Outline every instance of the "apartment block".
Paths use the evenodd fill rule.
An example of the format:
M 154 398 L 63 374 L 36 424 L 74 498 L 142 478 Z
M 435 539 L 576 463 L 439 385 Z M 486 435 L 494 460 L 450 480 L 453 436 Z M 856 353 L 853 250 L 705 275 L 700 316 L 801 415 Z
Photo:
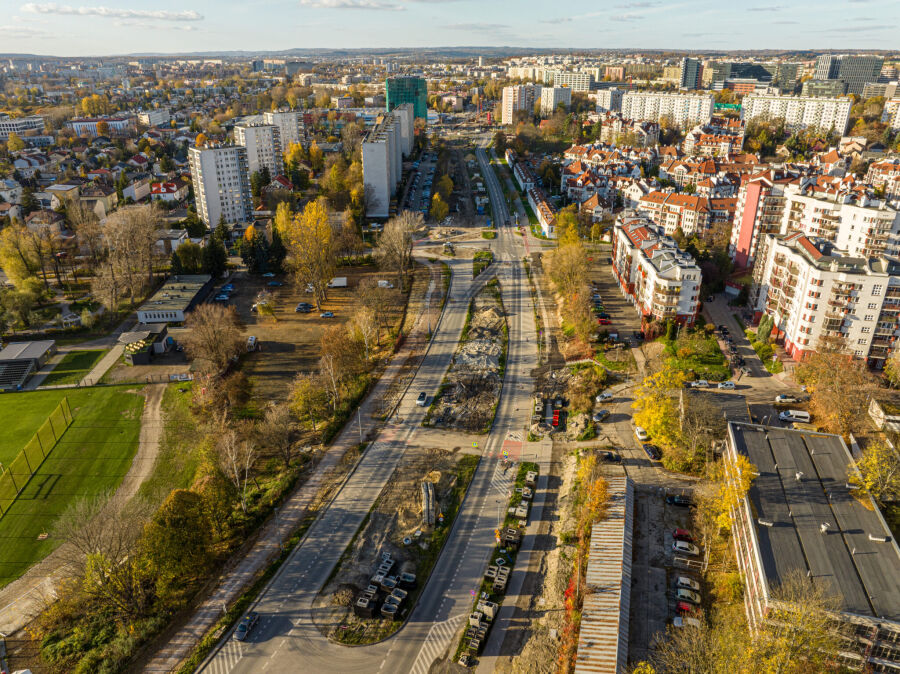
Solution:
M 386 79 L 385 86 L 386 110 L 391 113 L 397 106 L 410 103 L 413 107 L 413 114 L 416 119 L 427 119 L 427 83 L 423 77 L 413 76 L 395 76 Z
M 162 126 L 168 124 L 172 118 L 169 110 L 165 108 L 158 108 L 137 113 L 137 118 L 139 123 L 145 126 L 154 127 Z
M 871 164 L 866 176 L 866 182 L 875 188 L 883 190 L 885 199 L 890 200 L 900 200 L 900 159 L 894 158 L 874 162 Z
M 135 130 L 135 117 L 127 117 L 95 118 L 82 118 L 69 120 L 65 123 L 67 127 L 73 130 L 77 136 L 90 136 L 95 137 L 99 135 L 98 130 L 98 126 L 101 122 L 105 122 L 108 126 L 111 134 L 118 135 L 125 135 Z
M 303 111 L 293 110 L 264 111 L 262 117 L 265 124 L 275 126 L 278 132 L 279 143 L 282 152 L 287 151 L 292 144 L 302 143 L 305 139 L 305 128 Z
M 882 367 L 900 331 L 900 261 L 891 257 L 859 257 L 839 248 L 830 241 L 796 232 L 786 235 L 766 234 L 754 267 L 751 300 L 758 315 L 769 314 L 774 320 L 773 335 L 795 360 L 824 346 L 841 349 L 860 358 L 866 358 L 872 367 Z
M 744 588 L 745 614 L 753 631 L 767 621 L 790 621 L 793 605 L 776 600 L 775 589 L 790 577 L 799 576 L 813 585 L 834 603 L 829 626 L 838 642 L 839 662 L 833 664 L 835 669 L 872 672 L 896 672 L 900 667 L 900 594 L 897 583 L 888 580 L 900 576 L 900 550 L 886 522 L 872 498 L 853 489 L 849 479 L 859 474 L 848 449 L 841 436 L 733 422 L 728 427 L 724 460 L 733 467 L 741 455 L 755 467 L 756 474 L 745 496 L 732 509 L 732 542 Z
M 558 108 L 561 105 L 568 109 L 571 103 L 571 96 L 572 90 L 567 87 L 552 86 L 554 87 L 543 87 L 540 94 L 541 114 L 544 116 L 552 115 Z
M 742 118 L 746 123 L 756 118 L 773 119 L 784 119 L 786 128 L 793 130 L 799 130 L 807 128 L 816 128 L 826 131 L 832 130 L 841 135 L 845 134 L 849 124 L 849 119 L 852 102 L 849 98 L 821 98 L 794 96 L 776 96 L 752 94 L 745 97 L 742 103 Z
M 611 88 L 598 90 L 594 95 L 596 102 L 596 110 L 598 114 L 603 114 L 609 112 L 617 112 L 621 110 L 622 106 L 622 98 L 626 91 L 613 87 Z
M 686 134 L 682 147 L 684 154 L 690 156 L 725 157 L 740 152 L 743 146 L 744 134 L 744 124 L 742 120 L 726 118 L 713 118 L 712 123 L 697 125 Z
M 250 125 L 239 124 L 234 127 L 234 136 L 236 144 L 246 148 L 248 172 L 252 174 L 268 168 L 270 178 L 283 173 L 283 158 L 279 132 L 277 126 L 256 124 Z
M 798 180 L 798 175 L 780 171 L 772 170 L 764 173 L 745 177 L 738 192 L 729 250 L 732 258 L 739 269 L 751 267 L 755 260 L 760 240 L 768 233 L 780 233 L 784 212 L 784 192 L 785 186 Z
M 551 84 L 555 87 L 567 87 L 576 92 L 587 92 L 591 91 L 594 80 L 593 76 L 589 73 L 585 72 L 572 72 L 558 70 L 554 71 L 549 71 L 549 81 L 545 81 L 546 84 Z
M 37 115 L 15 118 L 5 114 L 0 114 L 0 140 L 7 140 L 11 133 L 16 133 L 21 139 L 29 131 L 36 130 L 43 133 L 45 127 L 44 120 L 41 116 Z
M 644 216 L 626 211 L 617 219 L 612 238 L 612 268 L 623 295 L 628 298 L 641 314 L 644 322 L 652 320 L 663 321 L 671 319 L 683 325 L 690 326 L 694 324 L 699 310 L 698 298 L 701 279 L 701 270 L 691 255 L 680 250 L 674 240 L 665 234 L 664 229 Z
M 900 131 L 900 98 L 894 98 L 885 102 L 881 119 L 881 122 L 886 124 L 893 131 Z M 2 127 L 2 121 L 0 121 L 0 127 Z
M 414 116 L 414 106 L 410 102 L 398 106 L 390 113 L 386 115 L 372 128 L 363 141 L 362 146 L 363 179 L 367 195 L 367 215 L 371 217 L 388 217 L 391 212 L 391 200 L 402 175 L 402 158 L 409 155 L 412 149 Z
M 247 155 L 247 149 L 241 146 L 200 147 L 189 147 L 189 161 L 199 217 L 207 226 L 214 227 L 222 220 L 227 223 L 251 222 L 253 218 L 253 213 Z
M 517 85 L 503 88 L 501 105 L 502 113 L 501 123 L 504 125 L 509 125 L 513 123 L 516 111 L 526 111 L 530 116 L 533 112 L 536 101 L 541 100 L 543 86 L 539 85 Z
M 691 90 L 698 89 L 700 85 L 702 67 L 701 62 L 697 59 L 686 57 L 681 59 L 679 83 L 679 88 L 683 90 Z
M 624 117 L 635 120 L 659 122 L 664 118 L 668 118 L 674 126 L 685 128 L 698 124 L 707 123 L 712 119 L 715 97 L 711 94 L 690 94 L 655 92 L 625 92 L 622 97 L 621 113 Z
M 644 214 L 656 224 L 663 227 L 665 234 L 670 236 L 679 229 L 688 236 L 705 232 L 710 227 L 711 217 L 708 198 L 701 196 L 660 191 L 653 191 L 639 199 L 638 211 Z

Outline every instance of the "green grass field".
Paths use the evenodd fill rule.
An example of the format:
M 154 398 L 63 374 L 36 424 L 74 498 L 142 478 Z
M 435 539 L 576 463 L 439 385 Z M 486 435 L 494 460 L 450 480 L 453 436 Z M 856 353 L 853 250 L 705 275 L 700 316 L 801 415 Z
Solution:
M 98 387 L 92 388 L 28 392 L 0 396 L 0 426 L 14 431 L 3 435 L 2 454 L 15 456 L 28 441 L 63 397 L 67 395 L 74 421 L 9 510 L 0 520 L 0 588 L 20 576 L 31 565 L 51 552 L 60 543 L 51 539 L 38 540 L 38 536 L 49 531 L 55 519 L 74 500 L 115 488 L 128 470 L 137 447 L 144 398 L 127 387 Z
M 53 385 L 76 384 L 87 375 L 105 354 L 106 350 L 98 350 L 79 350 L 68 352 L 44 380 L 41 385 Z

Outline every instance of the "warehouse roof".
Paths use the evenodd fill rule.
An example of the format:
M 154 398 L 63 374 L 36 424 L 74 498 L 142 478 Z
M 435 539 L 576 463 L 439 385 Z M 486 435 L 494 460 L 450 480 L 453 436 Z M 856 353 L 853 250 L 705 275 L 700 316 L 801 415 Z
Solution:
M 10 343 L 0 351 L 0 361 L 22 360 L 39 359 L 49 350 L 55 345 L 54 340 L 46 340 L 42 341 L 20 342 Z
M 210 280 L 211 275 L 182 275 L 170 277 L 158 291 L 140 307 L 138 311 L 185 311 L 190 305 L 196 295 Z
M 848 487 L 849 476 L 857 473 L 849 452 L 840 436 L 739 423 L 729 423 L 729 440 L 737 452 L 746 456 L 757 468 L 759 476 L 754 479 L 748 494 L 754 519 L 755 542 L 760 561 L 770 588 L 778 585 L 791 572 L 799 570 L 840 600 L 843 612 L 900 621 L 900 551 L 883 518 L 868 496 L 853 495 Z

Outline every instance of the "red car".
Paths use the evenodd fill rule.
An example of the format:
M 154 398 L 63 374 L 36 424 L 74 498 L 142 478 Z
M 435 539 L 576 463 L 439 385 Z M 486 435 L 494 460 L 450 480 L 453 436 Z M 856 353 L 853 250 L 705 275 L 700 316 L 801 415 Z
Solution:
M 610 325 L 611 323 L 610 319 L 604 318 L 599 318 L 598 320 L 598 324 L 603 325 Z
M 686 530 L 676 528 L 673 532 L 673 537 L 675 540 L 679 540 L 691 543 L 693 543 L 693 538 L 690 532 Z
M 692 615 L 697 613 L 697 608 L 691 604 L 683 601 L 676 602 L 676 613 L 679 615 Z

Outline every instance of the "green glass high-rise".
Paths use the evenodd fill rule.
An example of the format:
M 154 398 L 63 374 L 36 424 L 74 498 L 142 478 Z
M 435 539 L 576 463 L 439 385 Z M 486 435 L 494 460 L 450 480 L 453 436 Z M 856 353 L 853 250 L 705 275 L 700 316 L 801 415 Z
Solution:
M 427 119 L 427 85 L 424 78 L 416 76 L 396 76 L 387 79 L 385 85 L 386 108 L 388 112 L 405 103 L 413 104 L 414 118 Z

